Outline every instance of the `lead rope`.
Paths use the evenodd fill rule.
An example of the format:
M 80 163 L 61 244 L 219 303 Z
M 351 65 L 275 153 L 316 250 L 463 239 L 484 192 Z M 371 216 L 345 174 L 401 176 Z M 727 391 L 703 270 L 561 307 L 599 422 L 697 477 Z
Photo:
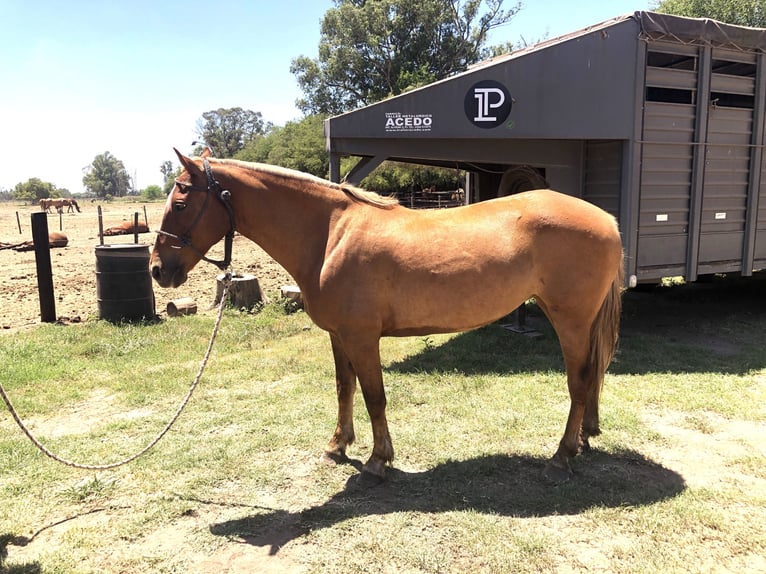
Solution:
M 202 360 L 198 371 L 185 397 L 179 406 L 175 414 L 160 433 L 147 445 L 137 453 L 125 459 L 112 463 L 100 465 L 89 465 L 70 461 L 53 453 L 38 440 L 25 425 L 17 413 L 0 382 L 0 394 L 14 419 L 23 432 L 42 453 L 56 461 L 71 467 L 88 470 L 108 470 L 124 465 L 135 460 L 147 452 L 156 445 L 171 428 L 178 419 L 191 398 L 201 378 L 211 353 L 219 329 L 228 292 L 231 282 L 232 272 L 226 271 L 223 290 L 217 316 L 208 346 Z

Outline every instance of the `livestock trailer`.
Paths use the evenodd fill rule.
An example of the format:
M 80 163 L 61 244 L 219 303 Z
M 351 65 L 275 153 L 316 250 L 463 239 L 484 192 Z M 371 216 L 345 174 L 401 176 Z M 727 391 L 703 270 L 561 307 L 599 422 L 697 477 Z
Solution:
M 764 159 L 766 109 L 766 29 L 739 27 L 705 19 L 691 19 L 643 11 L 620 17 L 475 65 L 463 73 L 324 121 L 331 179 L 339 181 L 341 156 L 360 157 L 345 179 L 356 184 L 385 160 L 450 167 L 466 171 L 466 200 L 479 201 L 545 185 L 599 205 L 619 219 L 626 257 L 626 276 L 631 284 L 655 282 L 666 276 L 682 276 L 690 282 L 705 274 L 736 273 L 746 276 L 766 267 L 766 163 Z

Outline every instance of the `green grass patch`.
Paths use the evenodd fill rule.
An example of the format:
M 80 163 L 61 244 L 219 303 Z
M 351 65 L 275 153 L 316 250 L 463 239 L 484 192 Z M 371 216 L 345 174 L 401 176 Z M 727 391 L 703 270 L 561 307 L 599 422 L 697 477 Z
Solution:
M 148 454 L 127 466 L 100 472 L 76 470 L 50 461 L 33 447 L 8 416 L 0 417 L 0 543 L 8 572 L 189 571 L 230 560 L 249 571 L 344 572 L 539 572 L 586 569 L 616 572 L 694 571 L 758 571 L 766 546 L 762 525 L 766 520 L 766 458 L 761 444 L 766 426 L 766 358 L 762 351 L 766 328 L 758 318 L 766 304 L 750 285 L 665 286 L 652 294 L 628 293 L 620 352 L 606 379 L 601 409 L 603 435 L 593 440 L 594 450 L 575 459 L 573 481 L 555 488 L 541 479 L 541 472 L 561 437 L 569 405 L 560 350 L 548 323 L 533 305 L 529 322 L 543 334 L 540 338 L 522 337 L 495 325 L 470 333 L 384 340 L 381 345 L 390 428 L 397 457 L 385 483 L 372 487 L 360 479 L 358 469 L 372 450 L 371 430 L 360 392 L 354 416 L 358 441 L 349 450 L 351 464 L 328 468 L 317 459 L 335 427 L 336 412 L 334 375 L 329 340 L 303 313 L 286 314 L 274 304 L 252 314 L 227 309 L 215 348 L 197 392 L 171 432 Z M 132 454 L 155 436 L 171 417 L 197 371 L 215 319 L 203 314 L 154 323 L 114 325 L 97 320 L 71 326 L 47 325 L 0 338 L 0 379 L 26 422 L 51 449 L 71 459 L 100 464 Z

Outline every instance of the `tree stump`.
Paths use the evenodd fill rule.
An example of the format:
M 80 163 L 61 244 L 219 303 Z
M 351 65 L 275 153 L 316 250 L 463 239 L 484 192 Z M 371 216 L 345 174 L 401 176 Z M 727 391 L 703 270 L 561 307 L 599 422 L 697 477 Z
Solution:
M 237 274 L 232 276 L 231 283 L 228 294 L 229 303 L 236 308 L 245 308 L 249 309 L 259 303 L 266 303 L 267 299 L 262 291 L 258 281 L 255 276 L 248 274 Z M 224 283 L 225 275 L 221 274 L 216 277 L 217 282 L 216 287 L 216 293 L 214 305 L 218 305 L 220 303 L 224 288 Z

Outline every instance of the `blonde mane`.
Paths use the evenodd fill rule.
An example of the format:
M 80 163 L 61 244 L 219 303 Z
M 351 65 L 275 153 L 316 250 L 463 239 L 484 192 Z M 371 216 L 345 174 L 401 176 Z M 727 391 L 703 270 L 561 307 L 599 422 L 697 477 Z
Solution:
M 395 196 L 383 196 L 373 191 L 369 191 L 344 183 L 338 184 L 310 174 L 287 168 L 268 164 L 247 162 L 230 159 L 215 159 L 217 163 L 234 166 L 248 170 L 263 171 L 282 177 L 301 180 L 306 182 L 341 191 L 353 200 L 384 209 L 389 209 L 400 204 Z

